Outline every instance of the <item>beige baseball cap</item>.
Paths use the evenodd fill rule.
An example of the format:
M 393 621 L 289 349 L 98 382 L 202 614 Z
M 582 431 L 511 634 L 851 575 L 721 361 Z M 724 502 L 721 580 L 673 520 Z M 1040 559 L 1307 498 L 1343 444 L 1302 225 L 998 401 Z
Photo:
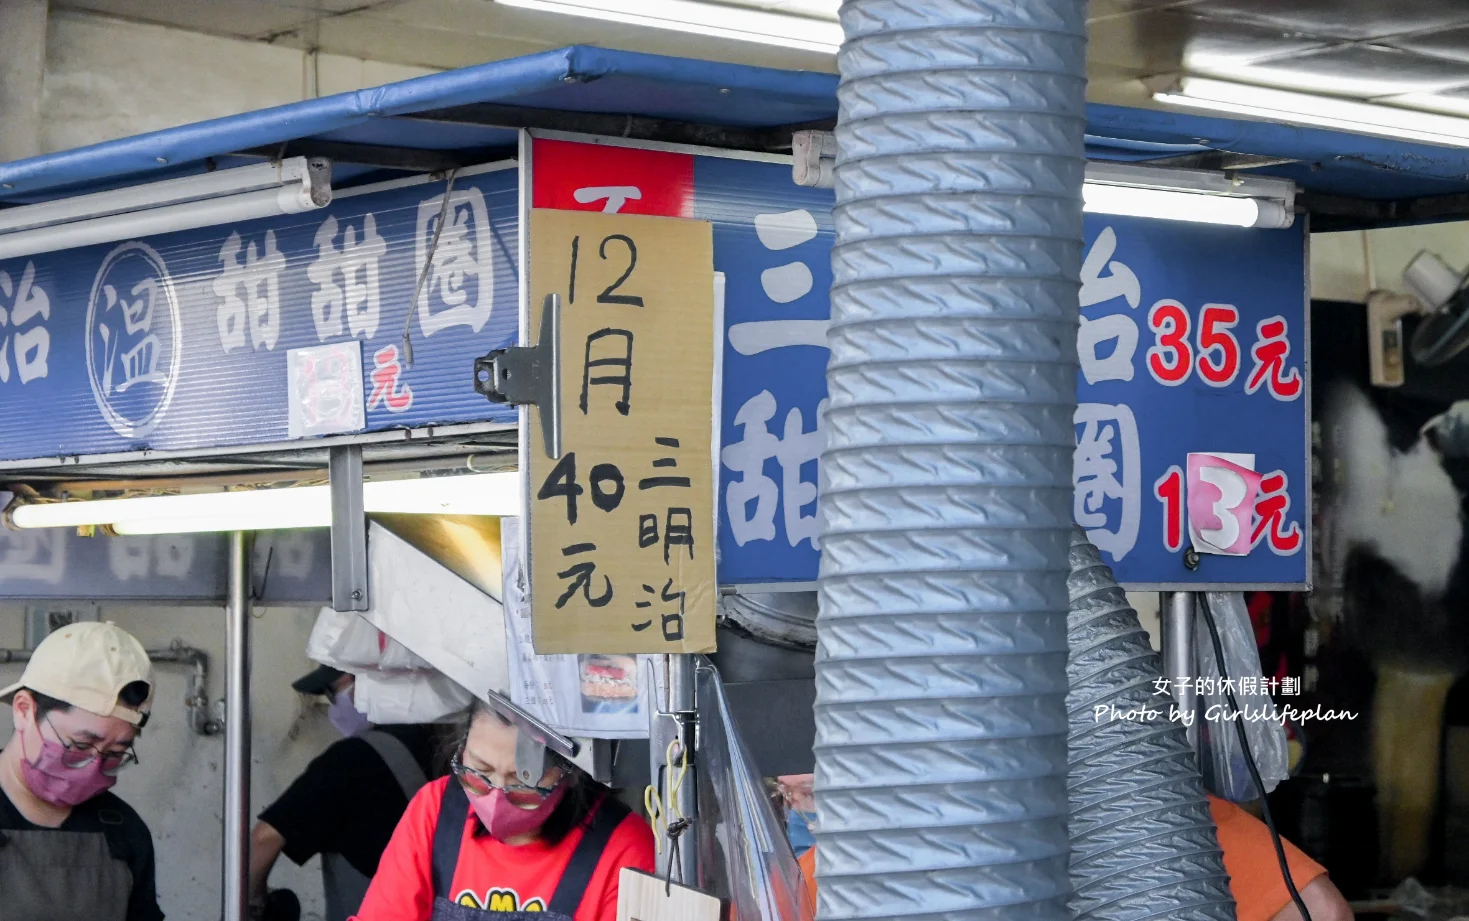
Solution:
M 82 622 L 68 625 L 53 632 L 35 648 L 19 682 L 0 691 L 0 701 L 9 702 L 18 690 L 28 689 L 98 715 L 119 718 L 135 726 L 143 726 L 151 707 L 154 689 L 153 668 L 145 649 L 137 639 L 112 623 Z M 122 689 L 136 681 L 149 685 L 148 697 L 138 710 L 127 706 L 118 699 Z

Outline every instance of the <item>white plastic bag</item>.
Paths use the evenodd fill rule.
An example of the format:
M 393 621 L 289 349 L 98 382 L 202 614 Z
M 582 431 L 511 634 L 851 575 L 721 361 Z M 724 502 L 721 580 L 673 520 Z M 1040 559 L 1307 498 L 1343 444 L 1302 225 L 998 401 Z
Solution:
M 316 662 L 354 673 L 366 670 L 397 671 L 411 671 L 432 670 L 430 664 L 387 636 L 358 614 L 347 612 L 338 612 L 328 607 L 321 610 L 307 644 L 306 656 Z
M 1206 788 L 1215 795 L 1233 802 L 1252 802 L 1273 790 L 1289 773 L 1287 738 L 1281 717 L 1261 677 L 1262 670 L 1247 607 L 1241 593 L 1208 592 L 1199 596 L 1213 616 L 1224 653 L 1226 678 L 1217 664 L 1212 637 L 1202 609 L 1196 621 L 1197 684 L 1201 750 L 1200 765 Z M 1259 790 L 1250 774 L 1236 724 L 1244 726 L 1252 756 L 1265 788 Z M 1232 691 L 1238 710 L 1230 702 L 1225 688 Z
M 471 694 L 450 679 L 436 671 L 393 673 L 367 671 L 356 674 L 354 697 L 355 706 L 374 724 L 381 725 L 429 723 L 439 721 L 465 709 L 471 702 Z

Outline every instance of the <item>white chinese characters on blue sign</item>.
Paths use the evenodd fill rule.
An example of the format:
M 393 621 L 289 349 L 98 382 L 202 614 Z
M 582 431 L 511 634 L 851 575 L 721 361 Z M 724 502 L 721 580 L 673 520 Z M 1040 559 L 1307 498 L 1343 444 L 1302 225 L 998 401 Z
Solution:
M 14 279 L 7 271 L 0 271 L 0 384 L 8 383 L 13 372 L 21 385 L 49 375 L 50 334 L 47 325 L 51 315 L 50 299 L 45 290 L 35 283 L 35 264 L 28 260 L 18 279 Z
M 492 264 L 492 229 L 484 195 L 479 189 L 461 188 L 452 192 L 446 209 L 443 195 L 421 202 L 417 214 L 415 264 L 421 272 L 433 253 L 427 281 L 427 294 L 417 313 L 421 332 L 426 337 L 456 326 L 463 326 L 478 334 L 490 317 L 494 295 L 494 274 Z
M 387 242 L 378 234 L 375 215 L 368 213 L 359 225 L 341 222 L 332 215 L 322 222 L 314 237 L 316 256 L 306 272 L 314 287 L 311 297 L 311 307 L 317 339 L 323 343 L 345 334 L 371 340 L 377 333 L 381 315 L 380 263 L 387 252 Z
M 342 193 L 327 209 L 0 262 L 0 387 L 9 386 L 19 397 L 0 399 L 0 460 L 269 443 L 289 439 L 287 354 L 293 350 L 348 340 L 362 341 L 367 430 L 469 422 L 514 423 L 515 411 L 486 401 L 473 390 L 472 360 L 516 340 L 518 320 L 515 254 L 519 195 L 514 169 L 459 176 L 446 207 L 443 183 L 399 184 L 363 194 Z M 416 361 L 410 363 L 401 346 L 409 335 Z M 408 321 L 420 276 L 415 322 Z
M 1080 294 L 1078 411 L 1073 465 L 1075 518 L 1124 582 L 1132 584 L 1303 584 L 1308 580 L 1302 520 L 1290 517 L 1290 488 L 1307 489 L 1307 426 L 1302 364 L 1306 315 L 1303 227 L 1282 231 L 1257 231 L 1088 215 Z M 1235 555 L 1206 557 L 1195 570 L 1185 567 L 1182 552 L 1189 544 L 1189 508 L 1218 508 L 1227 497 L 1206 481 L 1189 482 L 1184 473 L 1189 456 L 1202 453 L 1250 457 L 1260 472 L 1261 489 L 1252 507 L 1239 513 L 1248 528 Z
M 1079 362 L 1073 512 L 1122 581 L 1133 584 L 1301 584 L 1307 580 L 1301 493 L 1307 488 L 1304 389 L 1305 308 L 1303 228 L 1265 232 L 1088 215 L 1077 340 Z M 826 385 L 831 193 L 793 187 L 784 166 L 696 157 L 695 216 L 715 222 L 715 268 L 726 275 L 720 531 L 720 579 L 726 583 L 810 582 L 818 576 L 819 528 L 814 504 Z M 1241 557 L 1209 558 L 1194 572 L 1184 567 L 1186 494 L 1182 470 L 1189 452 L 1245 452 L 1256 456 L 1262 480 L 1249 539 L 1259 551 Z
M 720 574 L 721 582 L 785 582 L 814 580 L 819 556 L 819 520 L 817 516 L 817 465 L 822 448 L 829 305 L 832 192 L 812 189 L 792 190 L 788 165 L 695 158 L 695 216 L 715 222 L 715 270 L 725 273 L 725 340 L 721 451 Z M 762 192 L 778 182 L 788 191 L 767 197 Z
M 181 323 L 177 295 L 164 260 L 154 248 L 142 242 L 128 242 L 113 248 L 105 257 L 94 281 L 86 315 L 86 360 L 92 393 L 99 409 L 115 433 L 127 438 L 146 438 L 166 413 L 173 395 L 182 358 Z

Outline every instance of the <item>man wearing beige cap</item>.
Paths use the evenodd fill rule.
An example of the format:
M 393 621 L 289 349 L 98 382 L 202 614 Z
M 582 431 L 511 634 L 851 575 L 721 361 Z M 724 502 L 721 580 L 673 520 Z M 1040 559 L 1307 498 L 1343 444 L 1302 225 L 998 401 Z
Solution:
M 148 718 L 153 692 L 152 666 L 143 647 L 134 637 L 110 623 L 77 623 L 56 630 L 35 649 L 19 683 L 0 691 L 0 701 L 11 704 L 15 732 L 0 754 L 0 890 L 0 921 L 158 921 L 164 917 L 157 904 L 152 839 L 142 819 L 110 791 L 122 769 L 138 761 L 131 745 Z

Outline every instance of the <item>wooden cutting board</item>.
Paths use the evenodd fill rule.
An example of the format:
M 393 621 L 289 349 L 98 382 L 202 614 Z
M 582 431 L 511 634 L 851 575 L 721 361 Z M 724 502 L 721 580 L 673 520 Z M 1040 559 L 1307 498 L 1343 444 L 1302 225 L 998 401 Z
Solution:
M 619 886 L 618 921 L 722 921 L 723 907 L 721 900 L 704 892 L 675 883 L 669 884 L 663 879 L 632 868 L 624 868 L 621 872 Z

